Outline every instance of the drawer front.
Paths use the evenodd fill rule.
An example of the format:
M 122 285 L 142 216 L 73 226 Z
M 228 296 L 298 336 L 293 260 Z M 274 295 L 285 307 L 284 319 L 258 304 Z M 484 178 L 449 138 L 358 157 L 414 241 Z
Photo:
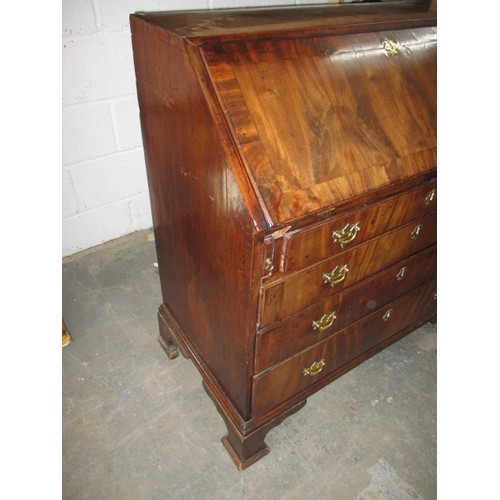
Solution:
M 385 201 L 306 229 L 294 231 L 284 236 L 284 246 L 282 272 L 288 272 L 298 271 L 336 254 L 411 221 L 428 215 L 436 211 L 436 182 L 433 181 L 408 193 L 390 198 Z
M 397 298 L 436 277 L 436 247 L 434 246 L 412 257 L 399 262 L 394 266 L 309 308 L 290 318 L 275 328 L 259 332 L 257 336 L 255 373 L 258 373 L 316 343 L 391 302 Z
M 413 222 L 341 253 L 332 258 L 298 273 L 289 276 L 262 289 L 259 327 L 264 327 L 286 319 L 301 310 L 393 265 L 403 258 L 410 256 L 436 243 L 436 214 Z
M 296 396 L 298 399 L 306 397 L 323 386 L 327 377 L 332 373 L 407 327 L 416 327 L 435 316 L 436 312 L 436 282 L 432 281 L 418 288 L 396 301 L 373 313 L 356 323 L 269 370 L 254 377 L 253 406 L 254 418 L 264 415 L 272 409 Z

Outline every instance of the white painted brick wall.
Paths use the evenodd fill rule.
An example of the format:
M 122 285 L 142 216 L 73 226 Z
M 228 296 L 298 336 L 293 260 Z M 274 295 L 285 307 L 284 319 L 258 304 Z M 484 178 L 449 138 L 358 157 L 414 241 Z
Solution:
M 62 175 L 63 257 L 152 225 L 141 137 L 129 23 L 129 14 L 136 11 L 182 10 L 320 3 L 335 3 L 339 1 L 283 0 L 64 0 L 62 4 L 62 60 L 63 72 L 62 149 L 63 170 Z
M 62 152 L 63 162 L 63 166 L 113 153 L 116 149 L 112 116 L 109 104 L 103 101 L 97 102 L 75 106 L 68 106 L 63 108 L 62 119 L 63 134 L 62 139 L 63 148 Z

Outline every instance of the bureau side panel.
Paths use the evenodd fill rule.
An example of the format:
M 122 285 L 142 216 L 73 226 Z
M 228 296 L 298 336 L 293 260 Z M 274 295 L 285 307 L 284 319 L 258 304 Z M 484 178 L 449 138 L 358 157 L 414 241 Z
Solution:
M 258 290 L 252 286 L 253 263 L 261 247 L 254 247 L 254 222 L 248 211 L 221 140 L 221 132 L 213 120 L 185 51 L 182 40 L 133 16 L 131 22 L 142 128 L 163 298 L 164 303 L 194 350 L 194 355 L 216 380 L 243 419 L 248 419 L 250 412 L 250 396 Z

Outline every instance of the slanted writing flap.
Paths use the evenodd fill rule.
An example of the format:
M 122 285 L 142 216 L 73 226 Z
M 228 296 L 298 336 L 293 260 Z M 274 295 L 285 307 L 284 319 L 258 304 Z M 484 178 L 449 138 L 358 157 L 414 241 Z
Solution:
M 419 28 L 411 30 L 251 41 L 214 41 L 201 48 L 208 70 L 245 165 L 257 188 L 273 223 L 280 224 L 335 205 L 370 191 L 427 171 L 436 167 L 436 54 L 437 38 L 435 28 Z

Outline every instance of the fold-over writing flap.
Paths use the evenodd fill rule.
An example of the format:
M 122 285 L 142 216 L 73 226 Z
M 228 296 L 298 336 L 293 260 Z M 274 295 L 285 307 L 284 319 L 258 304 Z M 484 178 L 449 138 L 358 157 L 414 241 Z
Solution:
M 338 204 L 370 191 L 427 171 L 436 167 L 436 28 L 418 29 L 302 38 L 278 38 L 260 41 L 214 40 L 201 48 L 211 79 L 246 167 L 265 205 L 273 224 L 280 224 Z

